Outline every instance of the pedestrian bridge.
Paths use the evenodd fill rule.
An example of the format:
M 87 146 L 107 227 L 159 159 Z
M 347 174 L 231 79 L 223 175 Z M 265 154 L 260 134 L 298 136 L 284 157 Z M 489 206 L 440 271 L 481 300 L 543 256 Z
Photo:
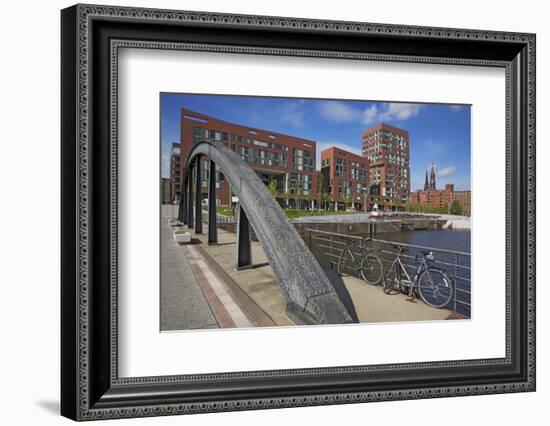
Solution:
M 340 277 L 332 275 L 330 279 L 297 232 L 289 222 L 283 210 L 251 167 L 225 144 L 202 141 L 194 145 L 189 155 L 185 169 L 179 211 L 180 220 L 194 229 L 196 234 L 202 234 L 202 187 L 196 182 L 202 182 L 200 162 L 205 155 L 210 161 L 210 167 L 208 191 L 209 197 L 208 244 L 217 244 L 216 211 L 216 167 L 222 172 L 239 200 L 239 206 L 237 220 L 237 243 L 236 264 L 237 268 L 252 267 L 250 233 L 252 227 L 265 252 L 266 256 L 282 290 L 287 303 L 287 314 L 298 323 L 317 324 L 338 324 L 358 322 L 357 314 Z

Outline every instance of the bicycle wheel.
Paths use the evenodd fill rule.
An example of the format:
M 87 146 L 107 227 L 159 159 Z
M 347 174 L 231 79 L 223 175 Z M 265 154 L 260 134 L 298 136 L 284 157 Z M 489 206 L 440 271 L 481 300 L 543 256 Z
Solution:
M 351 253 L 349 249 L 345 248 L 342 252 L 339 259 L 338 263 L 337 268 L 338 273 L 341 275 L 346 272 L 346 269 L 350 270 L 349 269 L 353 263 L 353 258 Z
M 385 270 L 384 277 L 384 282 L 383 287 L 384 293 L 389 295 L 398 294 L 399 292 L 400 274 L 401 276 L 400 268 L 399 264 L 395 261 L 394 262 L 388 263 Z
M 363 280 L 372 285 L 378 285 L 383 277 L 383 266 L 379 258 L 372 254 L 368 254 L 362 258 L 360 268 L 360 274 Z
M 418 290 L 421 298 L 426 304 L 435 308 L 443 308 L 449 304 L 453 296 L 453 285 L 451 280 L 445 272 L 438 268 L 430 267 L 421 274 L 418 280 Z

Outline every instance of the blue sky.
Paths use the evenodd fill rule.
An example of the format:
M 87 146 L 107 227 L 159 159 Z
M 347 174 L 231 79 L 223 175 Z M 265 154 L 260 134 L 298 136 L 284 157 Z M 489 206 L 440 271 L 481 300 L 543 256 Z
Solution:
M 456 191 L 470 189 L 470 107 L 466 105 L 428 104 L 396 102 L 355 101 L 208 95 L 168 94 L 163 92 L 161 99 L 162 176 L 168 176 L 170 144 L 179 141 L 179 110 L 183 107 L 230 122 L 314 140 L 317 144 L 317 164 L 319 168 L 320 152 L 333 145 L 360 155 L 362 130 L 383 122 L 409 131 L 410 143 L 411 189 L 416 190 L 424 185 L 425 171 L 434 161 L 436 168 L 437 187 L 442 189 L 446 183 L 454 183 Z

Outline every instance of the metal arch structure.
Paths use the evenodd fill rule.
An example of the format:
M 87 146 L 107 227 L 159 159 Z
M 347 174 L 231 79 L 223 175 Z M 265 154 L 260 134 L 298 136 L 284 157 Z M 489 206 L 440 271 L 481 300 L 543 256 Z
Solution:
M 201 185 L 193 186 L 192 182 L 200 182 L 200 156 L 206 156 L 210 159 L 209 212 L 216 212 L 210 207 L 215 206 L 215 167 L 222 172 L 239 200 L 239 211 L 237 229 L 237 266 L 243 258 L 250 260 L 250 239 L 249 224 L 253 228 L 258 239 L 277 278 L 287 303 L 287 314 L 299 322 L 309 324 L 338 324 L 358 322 L 353 306 L 345 306 L 337 290 L 321 266 L 287 218 L 283 210 L 251 167 L 225 144 L 202 141 L 193 146 L 187 160 L 184 174 L 185 180 L 180 212 L 183 216 L 179 219 L 195 228 L 196 233 L 202 232 Z M 212 227 L 216 228 L 215 216 L 210 216 L 209 224 L 209 242 L 213 242 L 210 237 Z

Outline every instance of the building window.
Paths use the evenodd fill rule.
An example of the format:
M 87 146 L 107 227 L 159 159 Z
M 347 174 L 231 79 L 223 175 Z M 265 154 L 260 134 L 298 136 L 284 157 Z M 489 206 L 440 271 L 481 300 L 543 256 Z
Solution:
M 314 165 L 314 155 L 311 151 L 307 151 L 299 149 L 293 149 L 293 159 L 294 169 L 302 171 L 307 171 L 309 172 L 313 171 Z
M 340 180 L 339 183 L 338 187 L 339 193 L 340 198 L 344 198 L 346 196 L 351 195 L 351 189 L 350 182 L 342 180 Z
M 345 176 L 346 170 L 346 160 L 344 159 L 337 158 L 335 162 L 335 175 L 338 176 Z

